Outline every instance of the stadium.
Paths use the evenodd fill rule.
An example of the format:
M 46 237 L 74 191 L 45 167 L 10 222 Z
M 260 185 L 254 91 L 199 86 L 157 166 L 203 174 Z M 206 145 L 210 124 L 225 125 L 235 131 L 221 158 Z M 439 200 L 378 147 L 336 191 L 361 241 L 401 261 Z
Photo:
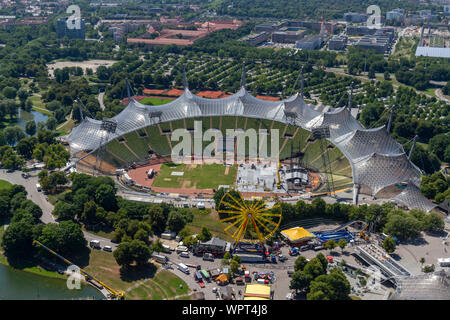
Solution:
M 160 192 L 167 191 L 187 194 L 210 193 L 219 187 L 236 185 L 250 175 L 239 173 L 243 166 L 207 165 L 175 165 L 169 161 L 172 149 L 171 134 L 176 129 L 183 128 L 192 133 L 194 129 L 194 121 L 202 120 L 203 131 L 212 128 L 224 133 L 228 129 L 279 129 L 279 166 L 273 173 L 273 184 L 258 177 L 257 182 L 264 180 L 264 188 L 255 186 L 241 190 L 251 192 L 255 195 L 275 190 L 277 170 L 282 173 L 283 192 L 291 188 L 316 194 L 330 194 L 353 189 L 353 202 L 357 202 L 359 192 L 375 198 L 385 198 L 407 207 L 430 211 L 435 206 L 420 193 L 421 170 L 414 165 L 401 146 L 389 134 L 389 125 L 371 129 L 364 128 L 352 115 L 348 107 L 336 108 L 328 106 L 307 104 L 300 94 L 278 101 L 267 101 L 252 96 L 245 88 L 244 74 L 240 90 L 235 94 L 219 99 L 210 99 L 197 96 L 190 91 L 186 82 L 183 94 L 178 98 L 164 105 L 144 105 L 132 98 L 121 113 L 110 119 L 96 120 L 87 117 L 64 138 L 69 145 L 71 154 L 80 171 L 113 175 L 120 171 L 133 186 L 146 191 Z M 302 182 L 285 185 L 287 180 Z

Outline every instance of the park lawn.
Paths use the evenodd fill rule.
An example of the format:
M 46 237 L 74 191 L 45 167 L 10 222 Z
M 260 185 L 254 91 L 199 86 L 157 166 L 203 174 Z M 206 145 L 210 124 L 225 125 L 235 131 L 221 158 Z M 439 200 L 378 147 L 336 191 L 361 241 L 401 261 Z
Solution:
M 224 231 L 222 225 L 219 221 L 217 212 L 214 210 L 201 210 L 193 209 L 193 221 L 187 224 L 188 228 L 192 231 L 193 234 L 198 234 L 203 226 L 207 228 L 213 235 L 227 241 L 231 241 L 231 238 Z
M 125 299 L 136 299 L 140 300 L 145 299 L 157 300 L 173 298 L 178 295 L 183 295 L 188 293 L 189 289 L 186 283 L 181 279 L 167 270 L 163 270 L 155 274 L 153 270 L 149 267 L 139 271 L 132 270 L 128 275 L 121 274 L 120 266 L 116 262 L 112 253 L 91 249 L 89 265 L 84 268 L 84 270 L 108 285 L 117 290 L 121 290 L 125 292 Z M 181 290 L 179 287 L 180 283 L 182 286 Z
M 174 100 L 170 99 L 166 99 L 156 98 L 146 97 L 139 101 L 141 103 L 147 105 L 161 105 L 166 104 Z
M 234 185 L 237 173 L 237 165 L 231 167 L 226 167 L 221 164 L 189 165 L 184 164 L 176 165 L 172 163 L 164 163 L 161 167 L 152 185 L 153 187 L 172 188 L 176 188 L 189 189 L 193 188 L 198 189 L 209 189 L 216 188 L 220 185 Z M 184 172 L 184 176 L 175 176 L 170 174 L 173 172 Z M 225 175 L 227 168 L 229 172 Z
M 57 132 L 60 133 L 60 131 L 62 135 L 69 133 L 75 125 L 75 121 L 71 119 L 69 120 L 61 125 L 60 124 L 57 128 Z
M 5 180 L 1 180 L 0 178 L 0 190 L 3 189 L 7 189 L 11 187 L 12 185 L 11 183 Z

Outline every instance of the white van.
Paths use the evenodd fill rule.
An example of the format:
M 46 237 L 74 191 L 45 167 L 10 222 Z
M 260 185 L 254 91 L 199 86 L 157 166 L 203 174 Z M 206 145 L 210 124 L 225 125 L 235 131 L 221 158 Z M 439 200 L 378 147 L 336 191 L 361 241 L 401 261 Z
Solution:
M 91 248 L 95 248 L 100 249 L 100 241 L 98 240 L 91 240 L 90 242 L 90 246 Z
M 181 252 L 180 255 L 179 253 L 180 257 L 186 258 L 189 258 L 189 253 L 185 251 Z
M 181 263 L 180 262 L 177 266 L 178 269 L 183 272 L 187 274 L 191 273 L 190 272 L 189 269 L 185 264 Z
M 188 251 L 188 248 L 185 246 L 180 245 L 178 246 L 177 246 L 175 250 L 176 250 L 177 253 L 186 252 Z
M 204 210 L 205 208 L 205 204 L 203 202 L 199 202 L 197 205 L 197 208 L 201 210 Z
M 36 185 L 36 187 L 38 192 L 42 191 L 41 190 L 41 186 L 38 182 Z

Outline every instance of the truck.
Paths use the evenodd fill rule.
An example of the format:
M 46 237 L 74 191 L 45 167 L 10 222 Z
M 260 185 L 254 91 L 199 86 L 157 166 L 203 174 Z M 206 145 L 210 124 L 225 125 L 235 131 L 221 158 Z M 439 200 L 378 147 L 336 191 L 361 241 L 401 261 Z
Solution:
M 89 242 L 91 248 L 99 249 L 101 248 L 100 243 L 100 241 L 98 240 L 91 240 L 90 243 Z
M 440 266 L 443 267 L 450 267 L 450 258 L 438 258 L 437 260 Z
M 206 261 L 214 261 L 214 256 L 210 253 L 205 253 L 204 252 L 203 257 L 202 259 Z
M 185 246 L 177 246 L 175 250 L 177 253 L 186 252 L 188 251 L 188 248 Z
M 160 255 L 154 253 L 152 254 L 152 258 L 154 258 L 157 262 L 162 264 L 167 263 L 168 259 L 166 256 L 162 255 Z
M 181 271 L 186 274 L 189 274 L 190 273 L 189 269 L 185 264 L 181 263 L 180 262 L 177 266 L 177 268 Z
M 265 261 L 265 257 L 263 255 L 259 254 L 239 254 L 240 259 L 241 257 L 241 262 L 261 262 Z

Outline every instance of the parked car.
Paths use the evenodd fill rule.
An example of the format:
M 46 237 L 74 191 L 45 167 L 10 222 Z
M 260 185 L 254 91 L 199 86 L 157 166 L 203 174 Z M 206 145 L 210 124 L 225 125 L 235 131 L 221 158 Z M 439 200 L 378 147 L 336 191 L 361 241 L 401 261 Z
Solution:
M 188 252 L 183 251 L 182 253 L 181 251 L 179 255 L 181 256 L 179 257 L 188 258 L 190 257 Z
M 281 254 L 279 255 L 278 256 L 279 261 L 283 262 L 287 260 L 288 258 L 285 256 Z
M 108 252 L 112 252 L 112 247 L 110 246 L 105 246 L 104 245 L 103 250 Z

